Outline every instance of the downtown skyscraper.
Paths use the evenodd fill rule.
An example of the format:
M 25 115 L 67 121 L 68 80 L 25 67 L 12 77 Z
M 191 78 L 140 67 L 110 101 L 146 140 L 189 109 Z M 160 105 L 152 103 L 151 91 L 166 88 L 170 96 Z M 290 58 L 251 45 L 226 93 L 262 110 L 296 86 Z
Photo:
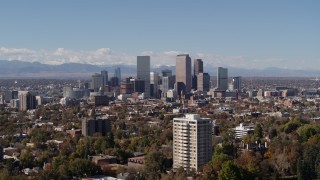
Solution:
M 144 98 L 149 98 L 150 96 L 150 56 L 137 56 L 137 79 L 139 80 L 143 80 L 144 82 Z
M 217 79 L 217 89 L 219 90 L 226 91 L 228 88 L 228 70 L 227 68 L 219 67 L 218 66 Z
M 118 78 L 117 79 L 117 86 L 121 84 L 121 71 L 120 67 L 117 67 L 115 70 L 114 77 Z
M 107 85 L 108 85 L 108 71 L 104 70 L 102 72 L 101 70 L 102 81 L 102 85 L 103 87 Z
M 203 63 L 202 59 L 194 59 L 194 70 L 192 78 L 192 88 L 196 90 L 198 89 L 198 77 L 199 73 L 203 73 Z M 204 85 L 199 85 L 202 86 Z
M 203 73 L 203 63 L 202 59 L 194 59 L 194 74 L 195 76 L 199 74 L 199 73 Z
M 186 93 L 186 92 L 190 92 L 192 84 L 191 65 L 191 59 L 188 54 L 181 54 L 176 56 L 176 89 L 179 95 L 181 95 L 181 92 Z

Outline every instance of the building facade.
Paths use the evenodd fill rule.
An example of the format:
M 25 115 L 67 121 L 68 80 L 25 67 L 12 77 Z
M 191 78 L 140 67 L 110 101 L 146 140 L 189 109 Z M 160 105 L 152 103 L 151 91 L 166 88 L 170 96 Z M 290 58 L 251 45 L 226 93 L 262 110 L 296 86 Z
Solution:
M 111 124 L 110 120 L 106 119 L 83 119 L 82 122 L 82 134 L 85 136 L 92 136 L 96 133 L 100 133 L 102 136 L 106 136 L 111 130 Z
M 121 75 L 121 71 L 120 67 L 117 67 L 115 70 L 114 77 L 117 78 L 117 85 L 115 86 L 119 86 L 121 82 L 121 77 L 122 79 Z
M 102 86 L 104 86 L 108 85 L 108 80 L 109 82 L 108 77 L 108 71 L 104 70 L 102 72 L 101 70 L 102 82 Z
M 228 89 L 228 70 L 227 68 L 219 67 L 218 67 L 217 78 L 217 86 L 218 90 L 220 90 L 224 91 Z
M 254 126 L 253 124 L 245 125 L 242 123 L 240 123 L 240 125 L 233 129 L 235 134 L 235 138 L 241 138 L 254 131 Z
M 173 121 L 173 168 L 176 169 L 180 167 L 187 169 L 193 169 L 197 171 L 205 164 L 211 160 L 212 154 L 212 120 L 208 118 L 202 118 L 197 114 L 187 114 L 182 118 L 174 118 Z
M 37 104 L 36 97 L 37 96 L 32 95 L 30 92 L 26 91 L 22 91 L 21 93 L 20 91 L 19 100 L 19 110 L 22 111 L 26 111 L 32 109 L 36 109 Z
M 202 59 L 194 59 L 194 75 L 198 75 L 199 73 L 203 73 L 203 63 Z
M 232 78 L 233 90 L 238 90 L 239 92 L 242 88 L 242 83 L 241 78 L 239 75 L 238 77 L 234 77 Z
M 159 74 L 155 72 L 150 72 L 150 96 L 156 98 L 158 98 L 159 82 Z
M 102 78 L 101 74 L 95 73 L 97 74 L 92 75 L 91 89 L 95 90 L 94 91 L 94 92 L 98 92 L 100 87 L 103 85 Z
M 197 90 L 204 91 L 209 91 L 210 87 L 210 75 L 207 73 L 199 73 L 197 76 Z
M 191 59 L 188 54 L 180 54 L 182 55 L 177 55 L 176 60 L 176 84 L 178 94 L 182 94 L 181 93 L 182 90 L 185 95 L 186 92 L 190 92 L 192 84 L 191 65 Z
M 144 82 L 144 98 L 149 98 L 150 96 L 150 56 L 137 56 L 137 79 L 139 80 L 143 80 Z

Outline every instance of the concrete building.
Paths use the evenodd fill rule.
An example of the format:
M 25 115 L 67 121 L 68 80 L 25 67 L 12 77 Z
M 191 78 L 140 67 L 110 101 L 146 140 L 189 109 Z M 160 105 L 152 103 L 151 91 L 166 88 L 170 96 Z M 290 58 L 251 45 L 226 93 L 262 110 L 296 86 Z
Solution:
M 224 91 L 228 89 L 228 69 L 226 69 L 228 68 L 218 67 L 217 80 L 217 89 L 220 90 Z
M 142 93 L 145 92 L 145 81 L 140 79 L 134 79 L 130 80 L 132 81 L 134 85 L 133 84 L 134 90 L 134 92 Z
M 123 94 L 132 94 L 134 91 L 134 83 L 129 81 L 129 83 L 125 82 L 121 83 L 120 89 L 120 93 Z
M 162 70 L 162 77 L 171 77 L 172 75 L 172 70 L 166 69 L 167 70 Z
M 242 123 L 240 123 L 240 125 L 233 129 L 235 133 L 235 138 L 241 138 L 254 131 L 254 126 L 253 124 L 245 125 Z
M 117 158 L 116 156 L 102 155 L 97 155 L 95 156 L 91 156 L 92 160 L 92 162 L 101 167 L 111 164 L 116 164 L 117 162 Z
M 30 92 L 26 91 L 20 91 L 19 98 L 19 110 L 22 111 L 26 111 L 32 109 L 36 109 L 37 104 L 36 97 L 37 96 L 32 95 Z
M 232 78 L 232 82 L 231 82 L 233 86 L 233 90 L 235 90 L 240 91 L 242 88 L 242 83 L 241 78 L 239 75 L 238 77 L 234 77 Z
M 194 90 L 198 89 L 198 75 L 199 73 L 203 73 L 203 61 L 200 59 L 194 59 L 194 69 L 192 79 L 192 87 Z
M 4 104 L 5 102 L 5 98 L 4 94 L 0 93 L 0 104 Z
M 177 86 L 176 86 L 178 94 L 181 94 L 181 91 L 183 91 L 183 94 L 190 92 L 192 84 L 191 65 L 191 59 L 188 54 L 181 54 L 176 56 L 176 82 Z
M 10 103 L 10 100 L 14 99 L 18 99 L 19 98 L 18 95 L 18 91 L 12 90 L 6 90 L 8 91 L 4 91 L 4 100 L 6 103 Z
M 108 80 L 109 82 L 108 77 L 108 71 L 104 70 L 102 71 L 101 72 L 102 82 L 102 86 L 104 86 L 108 85 Z
M 159 84 L 159 74 L 154 72 L 150 72 L 150 96 L 156 98 L 158 98 Z
M 115 86 L 119 86 L 121 82 L 122 78 L 121 80 L 121 71 L 120 67 L 117 67 L 115 70 L 114 77 L 118 78 L 117 79 L 118 84 Z
M 207 73 L 199 73 L 197 76 L 197 90 L 204 91 L 209 91 L 210 87 L 210 75 Z
M 174 77 L 172 75 L 172 71 L 170 70 L 162 70 L 162 79 L 160 87 L 161 93 L 162 91 L 161 97 L 164 98 L 166 97 L 166 94 L 169 89 L 173 89 L 174 87 Z
M 143 80 L 144 82 L 144 98 L 149 98 L 150 96 L 150 56 L 137 56 L 137 79 L 139 80 Z
M 128 167 L 136 169 L 142 169 L 144 164 L 144 156 L 138 156 L 140 157 L 136 157 L 128 158 Z
M 173 168 L 176 169 L 180 167 L 184 167 L 186 169 L 194 169 L 197 171 L 205 164 L 211 160 L 212 156 L 212 120 L 208 118 L 202 118 L 197 114 L 186 114 L 185 117 L 179 118 L 174 118 L 173 121 Z
M 89 91 L 88 89 L 73 88 L 73 87 L 68 86 L 64 86 L 63 89 L 63 97 L 68 98 L 76 99 L 80 99 L 86 97 L 88 97 L 90 92 Z
M 170 78 L 169 80 L 170 77 L 162 77 L 162 81 L 161 88 L 160 88 L 162 92 L 162 97 L 166 97 L 166 94 L 169 89 L 170 89 L 169 86 L 169 82 Z
M 91 89 L 95 90 L 94 91 L 94 92 L 98 92 L 100 87 L 103 85 L 102 78 L 101 74 L 95 73 L 97 74 L 92 75 Z
M 203 63 L 202 59 L 194 59 L 194 75 L 198 75 L 199 73 L 203 73 Z
M 96 106 L 107 106 L 109 105 L 109 101 L 108 96 L 102 95 L 94 95 L 96 96 L 91 96 L 90 99 L 91 103 Z
M 82 134 L 85 136 L 91 136 L 95 134 L 95 133 L 99 133 L 103 136 L 106 136 L 109 131 L 110 133 L 111 129 L 111 124 L 110 120 L 106 119 L 83 119 L 82 122 Z

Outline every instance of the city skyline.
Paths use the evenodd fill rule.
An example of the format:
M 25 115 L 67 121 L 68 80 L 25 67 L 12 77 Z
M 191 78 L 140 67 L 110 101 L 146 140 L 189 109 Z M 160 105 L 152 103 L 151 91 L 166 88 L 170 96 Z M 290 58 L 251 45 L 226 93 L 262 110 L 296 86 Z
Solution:
M 87 1 L 70 2 L 60 1 L 51 2 L 31 1 L 25 2 L 3 1 L 0 10 L 0 19 L 3 25 L 0 31 L 0 60 L 11 60 L 36 61 L 47 64 L 57 64 L 75 62 L 93 64 L 134 64 L 137 55 L 150 55 L 154 60 L 152 66 L 163 64 L 174 65 L 176 54 L 188 53 L 193 58 L 201 58 L 211 64 L 217 64 L 217 66 L 226 66 L 246 68 L 257 68 L 278 67 L 292 69 L 318 69 L 320 56 L 318 47 L 320 42 L 318 34 L 320 28 L 318 7 L 320 3 L 316 1 L 301 2 L 283 1 L 276 1 L 265 3 L 250 1 L 246 3 L 240 2 L 221 2 L 217 1 L 187 2 L 171 2 L 167 1 L 155 2 L 140 1 L 136 2 L 110 2 L 98 1 L 94 3 Z

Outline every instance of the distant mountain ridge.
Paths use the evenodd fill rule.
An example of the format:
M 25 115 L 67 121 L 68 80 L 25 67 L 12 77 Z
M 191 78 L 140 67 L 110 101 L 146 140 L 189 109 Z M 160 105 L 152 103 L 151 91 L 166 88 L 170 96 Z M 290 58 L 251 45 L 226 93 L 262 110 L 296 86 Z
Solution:
M 136 65 L 126 65 L 122 64 L 116 65 L 108 65 L 102 66 L 98 65 L 75 63 L 67 63 L 59 65 L 54 65 L 44 64 L 37 62 L 28 62 L 16 60 L 8 61 L 10 60 L 0 60 L 0 78 L 13 77 L 40 77 L 44 78 L 48 76 L 49 77 L 71 77 L 75 76 L 84 77 L 90 77 L 90 74 L 98 73 L 102 70 L 107 70 L 109 73 L 109 77 L 113 76 L 114 71 L 115 67 L 121 67 L 121 74 L 135 76 L 136 72 Z M 263 69 L 248 69 L 232 67 L 228 67 L 228 72 L 230 77 L 235 76 L 247 76 L 282 77 L 320 77 L 320 70 L 304 70 L 284 69 L 275 67 L 271 67 Z M 163 69 L 171 69 L 175 75 L 175 66 L 164 66 L 151 67 L 151 71 L 159 72 L 159 75 Z M 215 76 L 217 73 L 217 68 L 209 64 L 204 67 L 205 72 L 208 72 L 211 76 Z

